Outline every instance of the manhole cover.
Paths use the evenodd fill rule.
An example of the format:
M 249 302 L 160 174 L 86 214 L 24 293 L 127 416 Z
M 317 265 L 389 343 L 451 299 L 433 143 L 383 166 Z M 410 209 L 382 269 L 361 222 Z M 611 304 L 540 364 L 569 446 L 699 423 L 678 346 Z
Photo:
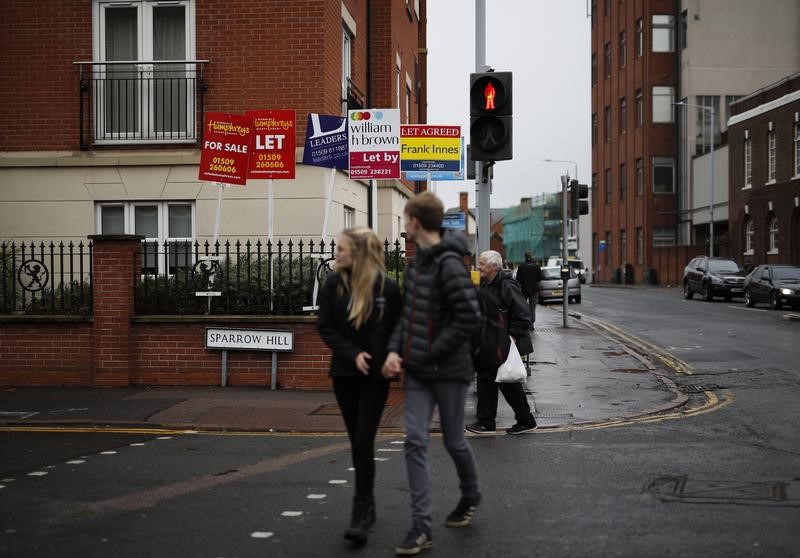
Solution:
M 652 478 L 645 486 L 645 491 L 650 493 L 662 501 L 677 501 L 685 503 L 729 503 L 733 504 L 800 507 L 800 500 L 798 490 L 800 483 L 735 481 L 697 480 L 690 479 L 686 476 L 664 476 Z

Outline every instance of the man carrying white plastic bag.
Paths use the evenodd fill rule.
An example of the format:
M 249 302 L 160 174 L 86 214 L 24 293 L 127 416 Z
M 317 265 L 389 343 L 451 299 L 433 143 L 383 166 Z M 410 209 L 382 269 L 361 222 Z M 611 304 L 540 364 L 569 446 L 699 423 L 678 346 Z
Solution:
M 468 431 L 475 434 L 496 434 L 495 418 L 497 414 L 498 390 L 514 410 L 516 423 L 505 431 L 510 434 L 521 434 L 535 429 L 537 425 L 529 406 L 522 381 L 528 376 L 520 355 L 532 353 L 533 347 L 529 332 L 531 313 L 516 281 L 502 272 L 502 258 L 498 252 L 490 250 L 482 253 L 479 258 L 480 288 L 482 319 L 485 325 L 481 334 L 474 339 L 473 358 L 477 375 L 477 422 L 465 426 Z M 511 336 L 511 344 L 504 350 L 500 348 L 502 343 L 491 332 L 491 322 L 503 323 L 504 329 L 503 335 Z M 497 376 L 501 365 L 516 373 L 517 381 L 505 381 Z

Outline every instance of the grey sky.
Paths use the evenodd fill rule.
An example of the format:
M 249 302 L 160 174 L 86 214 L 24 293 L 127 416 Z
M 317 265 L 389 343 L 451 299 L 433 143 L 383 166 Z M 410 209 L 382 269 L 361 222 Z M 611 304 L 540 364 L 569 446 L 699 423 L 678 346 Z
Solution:
M 496 70 L 513 72 L 514 160 L 497 162 L 491 206 L 496 208 L 517 205 L 521 197 L 560 190 L 559 176 L 565 173 L 574 174 L 574 164 L 541 162 L 543 158 L 577 161 L 580 182 L 589 184 L 591 171 L 590 21 L 586 16 L 586 0 L 486 0 L 486 62 Z M 469 143 L 469 74 L 475 70 L 475 0 L 429 0 L 427 4 L 428 32 L 428 119 L 430 124 L 461 125 L 465 141 Z M 457 206 L 459 191 L 469 191 L 471 207 L 475 205 L 474 182 L 437 182 L 437 192 L 448 207 Z

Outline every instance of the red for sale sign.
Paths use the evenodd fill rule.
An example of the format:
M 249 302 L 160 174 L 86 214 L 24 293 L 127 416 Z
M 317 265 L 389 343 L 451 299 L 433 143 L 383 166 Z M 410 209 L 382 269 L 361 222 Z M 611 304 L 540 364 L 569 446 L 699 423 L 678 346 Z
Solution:
M 247 116 L 231 114 L 210 112 L 206 114 L 199 172 L 199 179 L 230 184 L 245 185 L 248 175 L 249 151 L 252 134 L 252 119 Z
M 253 119 L 253 134 L 248 177 L 260 179 L 295 179 L 295 110 L 264 110 L 262 111 L 249 111 L 245 114 Z

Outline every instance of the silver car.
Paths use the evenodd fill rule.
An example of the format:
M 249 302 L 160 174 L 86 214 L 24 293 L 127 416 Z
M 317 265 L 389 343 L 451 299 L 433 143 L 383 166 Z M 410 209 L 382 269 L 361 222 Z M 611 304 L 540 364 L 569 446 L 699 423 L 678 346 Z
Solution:
M 541 278 L 539 284 L 539 301 L 543 302 L 552 299 L 563 299 L 564 294 L 563 289 L 563 282 L 561 279 L 561 270 L 560 266 L 549 266 L 541 268 Z M 577 304 L 581 303 L 581 285 L 577 274 L 574 268 L 570 265 L 570 276 L 568 280 L 568 300 Z

